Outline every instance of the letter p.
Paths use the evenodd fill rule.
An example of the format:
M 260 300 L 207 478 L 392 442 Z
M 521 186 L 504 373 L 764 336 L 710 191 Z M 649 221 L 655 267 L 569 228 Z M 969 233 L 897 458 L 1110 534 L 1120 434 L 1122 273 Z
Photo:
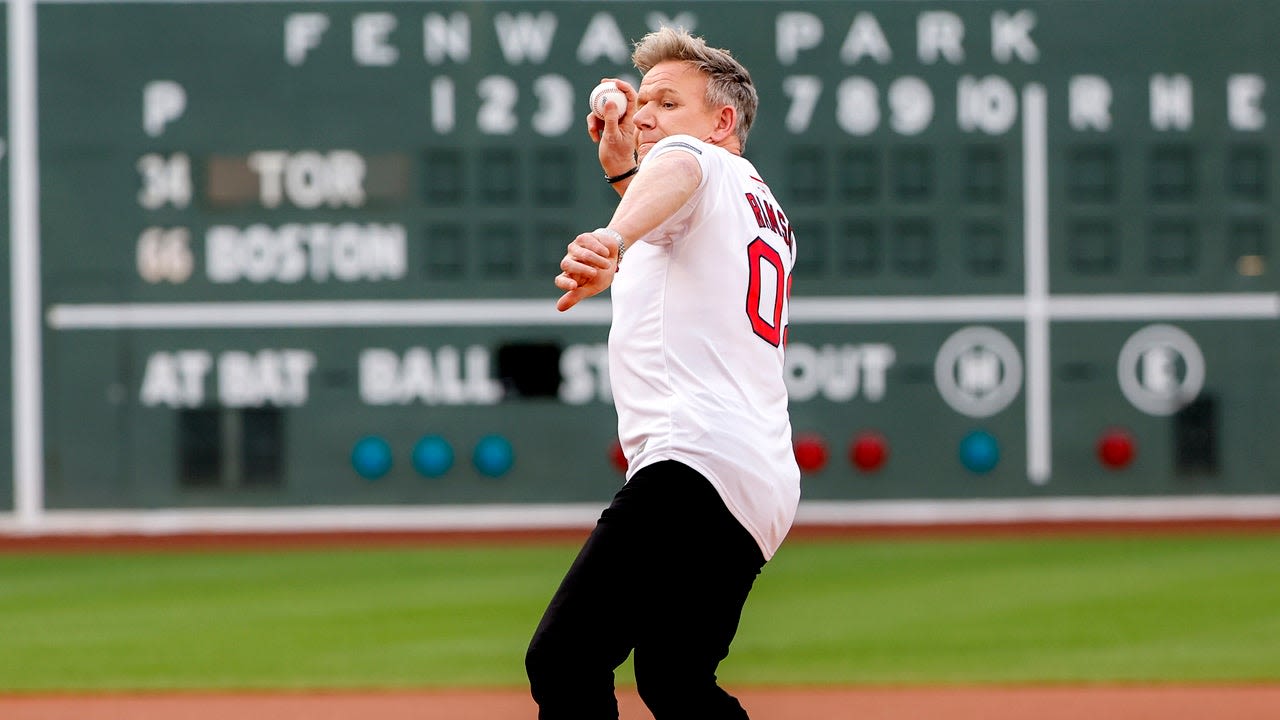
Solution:
M 817 16 L 808 12 L 783 12 L 778 15 L 776 22 L 776 54 L 780 62 L 786 66 L 796 63 L 800 51 L 815 48 L 823 37 L 823 23 Z
M 179 83 L 167 80 L 159 80 L 146 83 L 143 92 L 143 129 L 150 137 L 158 137 L 163 133 L 167 124 L 179 118 L 186 109 L 186 92 Z

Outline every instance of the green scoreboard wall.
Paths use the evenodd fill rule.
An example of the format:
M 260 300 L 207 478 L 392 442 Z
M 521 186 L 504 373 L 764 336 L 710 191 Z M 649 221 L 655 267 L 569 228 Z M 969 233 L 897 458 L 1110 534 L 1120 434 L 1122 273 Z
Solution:
M 638 78 L 628 62 L 630 43 L 660 24 L 682 25 L 735 52 L 752 71 L 763 104 L 746 150 L 787 209 L 799 237 L 787 362 L 793 422 L 810 500 L 1280 493 L 1280 282 L 1276 271 L 1280 57 L 1273 46 L 1280 6 L 1270 0 L 975 2 L 279 2 L 41 2 L 36 4 L 45 505 L 48 509 L 603 501 L 620 483 L 606 364 L 607 294 L 563 315 L 555 312 L 557 261 L 573 234 L 606 223 L 615 203 L 584 131 L 587 94 L 601 77 Z

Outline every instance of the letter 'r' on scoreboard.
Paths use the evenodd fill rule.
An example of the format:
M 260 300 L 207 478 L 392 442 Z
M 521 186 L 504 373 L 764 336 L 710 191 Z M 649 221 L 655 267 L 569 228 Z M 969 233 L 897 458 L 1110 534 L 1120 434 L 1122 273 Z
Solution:
M 7 118 L 12 96 L 28 98 L 0 135 L 5 237 L 38 285 L 2 281 L 18 330 L 1 339 L 16 375 L 40 382 L 3 385 L 11 423 L 0 434 L 0 454 L 16 480 L 0 489 L 0 512 L 169 507 L 456 505 L 598 502 L 619 482 L 607 357 L 608 298 L 559 315 L 551 281 L 570 238 L 607 220 L 616 202 L 583 129 L 587 95 L 602 76 L 640 81 L 629 61 L 633 41 L 662 25 L 684 26 L 744 60 L 762 101 L 745 150 L 782 205 L 798 246 L 785 363 L 794 430 L 806 444 L 804 498 L 827 501 L 1280 494 L 1280 451 L 1268 422 L 1280 400 L 1280 56 L 1274 49 L 1280 6 L 1270 0 L 987 2 L 428 2 L 22 2 L 2 18 Z M 563 428 L 580 429 L 581 467 L 564 472 Z

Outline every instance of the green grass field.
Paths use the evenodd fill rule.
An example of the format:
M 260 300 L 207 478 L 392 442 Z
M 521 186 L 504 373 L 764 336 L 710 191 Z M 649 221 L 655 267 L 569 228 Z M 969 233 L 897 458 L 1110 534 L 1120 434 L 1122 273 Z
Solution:
M 1280 681 L 1280 535 L 1183 536 L 862 541 L 791 541 L 766 568 L 747 607 L 734 652 L 722 668 L 722 679 L 737 684 L 1168 682 Z M 0 554 L 0 691 L 265 688 L 342 688 L 522 685 L 524 645 L 577 546 L 542 545 L 504 548 L 486 546 L 284 551 L 69 554 Z

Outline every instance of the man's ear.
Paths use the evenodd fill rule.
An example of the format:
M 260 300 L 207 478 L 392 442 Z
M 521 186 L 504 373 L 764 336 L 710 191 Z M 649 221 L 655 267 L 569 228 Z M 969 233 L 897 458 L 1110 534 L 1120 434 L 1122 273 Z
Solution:
M 737 115 L 736 108 L 731 105 L 725 105 L 720 108 L 715 118 L 715 123 L 708 141 L 712 144 L 721 145 L 725 139 L 733 135 L 737 120 Z

